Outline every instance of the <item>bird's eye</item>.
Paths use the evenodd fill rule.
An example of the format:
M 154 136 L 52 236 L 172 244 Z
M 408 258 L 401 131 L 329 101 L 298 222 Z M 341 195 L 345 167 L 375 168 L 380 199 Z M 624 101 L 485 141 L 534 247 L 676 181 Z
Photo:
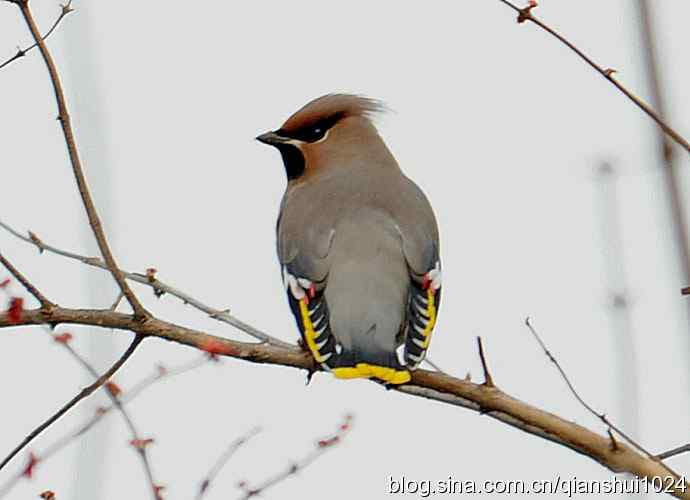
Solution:
M 317 142 L 323 139 L 328 132 L 342 116 L 336 114 L 336 115 L 323 119 L 321 119 L 312 124 L 291 132 L 289 136 L 295 139 L 309 143 Z
M 314 126 L 306 130 L 304 134 L 304 139 L 307 142 L 315 142 L 323 138 L 326 130 L 321 126 L 319 124 L 318 126 Z

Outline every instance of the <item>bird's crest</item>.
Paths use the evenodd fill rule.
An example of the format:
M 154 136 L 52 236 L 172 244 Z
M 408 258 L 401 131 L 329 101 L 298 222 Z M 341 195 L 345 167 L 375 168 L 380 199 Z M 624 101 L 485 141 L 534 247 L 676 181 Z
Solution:
M 385 106 L 379 101 L 361 96 L 348 94 L 327 94 L 309 102 L 290 117 L 282 126 L 281 130 L 291 134 L 310 127 L 319 122 L 329 122 L 333 124 L 344 118 L 352 116 L 360 116 L 368 118 L 385 110 Z

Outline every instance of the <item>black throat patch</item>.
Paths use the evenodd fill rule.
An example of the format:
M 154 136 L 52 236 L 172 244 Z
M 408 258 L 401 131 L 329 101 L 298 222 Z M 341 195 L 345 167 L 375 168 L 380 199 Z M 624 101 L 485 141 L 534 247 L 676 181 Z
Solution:
M 279 144 L 277 147 L 281 154 L 283 161 L 288 181 L 296 179 L 302 176 L 305 170 L 305 159 L 302 153 L 297 146 L 290 144 Z

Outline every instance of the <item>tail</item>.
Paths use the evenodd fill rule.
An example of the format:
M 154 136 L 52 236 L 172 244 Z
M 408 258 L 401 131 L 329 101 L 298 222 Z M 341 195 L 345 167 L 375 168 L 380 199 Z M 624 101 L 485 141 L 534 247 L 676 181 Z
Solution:
M 410 372 L 406 369 L 398 369 L 385 366 L 377 365 L 366 363 L 358 363 L 353 366 L 346 366 L 333 369 L 332 372 L 336 378 L 342 379 L 365 378 L 374 378 L 390 384 L 397 385 L 406 383 L 411 380 Z
M 331 371 L 336 378 L 342 379 L 365 378 L 374 378 L 390 384 L 397 385 L 407 383 L 412 379 L 409 370 L 399 362 L 395 353 L 383 352 L 348 352 L 342 351 L 336 362 L 338 366 Z

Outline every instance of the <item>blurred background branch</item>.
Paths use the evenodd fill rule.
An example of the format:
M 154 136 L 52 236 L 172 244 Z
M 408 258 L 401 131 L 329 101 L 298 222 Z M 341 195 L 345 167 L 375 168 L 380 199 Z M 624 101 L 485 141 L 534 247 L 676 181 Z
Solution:
M 626 273 L 621 217 L 617 188 L 618 172 L 610 163 L 603 163 L 597 168 L 598 200 L 598 213 L 601 227 L 604 283 L 607 290 L 607 307 L 611 326 L 614 364 L 616 373 L 616 383 L 620 413 L 625 431 L 636 439 L 640 436 L 638 361 L 635 344 L 634 330 L 631 315 L 631 301 Z
M 205 496 L 214 480 L 233 455 L 253 437 L 261 431 L 261 428 L 257 427 L 230 443 L 221 455 L 213 465 L 211 469 L 202 481 L 196 498 L 200 499 Z
M 325 453 L 341 443 L 346 434 L 350 431 L 353 423 L 353 417 L 350 415 L 346 415 L 344 421 L 338 425 L 337 431 L 330 436 L 318 440 L 315 444 L 314 449 L 309 452 L 306 456 L 292 462 L 288 467 L 272 476 L 265 479 L 256 486 L 249 486 L 246 481 L 242 481 L 237 485 L 244 492 L 239 499 L 244 500 L 260 496 L 269 489 L 302 471 L 318 459 Z
M 679 271 L 678 285 L 690 284 L 690 241 L 688 231 L 686 197 L 683 193 L 679 170 L 679 166 L 674 146 L 667 135 L 657 128 L 656 139 L 658 155 L 656 163 L 660 166 L 663 174 L 666 200 L 668 204 L 669 224 L 672 235 L 671 245 L 675 254 L 676 265 Z M 652 3 L 647 0 L 636 0 L 639 23 L 639 31 L 642 42 L 645 74 L 651 95 L 651 101 L 659 116 L 663 119 L 667 116 L 667 107 L 664 96 L 661 72 L 659 52 L 652 8 Z M 686 302 L 686 320 L 688 328 L 681 340 L 687 353 L 690 353 L 690 302 Z

